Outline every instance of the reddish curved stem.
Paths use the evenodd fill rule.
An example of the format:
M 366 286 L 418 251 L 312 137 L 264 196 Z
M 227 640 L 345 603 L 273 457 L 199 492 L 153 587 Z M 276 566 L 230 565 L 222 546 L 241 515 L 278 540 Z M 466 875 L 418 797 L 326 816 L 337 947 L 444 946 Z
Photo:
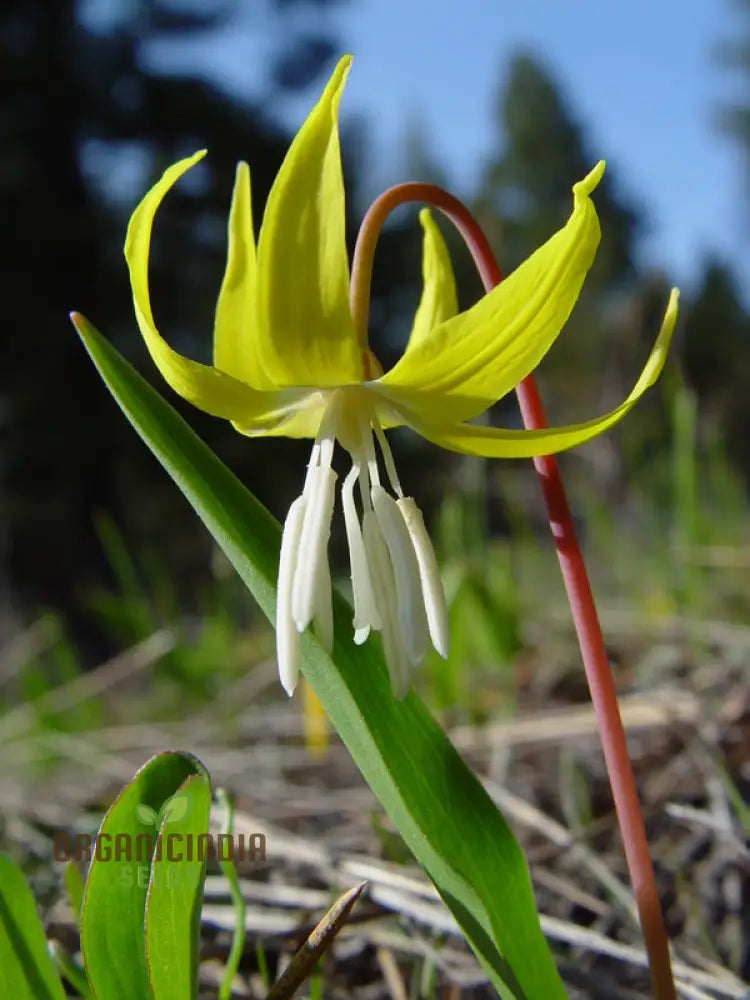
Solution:
M 618 703 L 614 681 L 585 564 L 557 462 L 552 455 L 533 459 L 539 476 L 593 704 L 625 852 L 649 960 L 653 992 L 656 1000 L 677 1000 L 669 948 L 639 800 Z M 386 216 L 403 202 L 420 201 L 440 209 L 456 227 L 469 248 L 487 292 L 502 281 L 502 274 L 490 246 L 477 221 L 460 201 L 436 185 L 414 182 L 391 187 L 372 204 L 364 219 L 357 240 L 352 268 L 351 305 L 356 330 L 364 349 L 367 344 L 369 296 L 375 245 Z M 531 430 L 548 426 L 543 406 L 533 375 L 529 375 L 516 389 L 524 425 Z

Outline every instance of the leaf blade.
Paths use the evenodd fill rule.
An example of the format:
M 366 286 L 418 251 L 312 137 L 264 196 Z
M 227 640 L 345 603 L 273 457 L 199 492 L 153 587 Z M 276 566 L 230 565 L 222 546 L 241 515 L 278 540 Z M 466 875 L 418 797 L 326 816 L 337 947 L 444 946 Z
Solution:
M 560 1000 L 566 995 L 538 921 L 530 878 L 523 854 L 499 811 L 414 692 L 399 702 L 392 697 L 383 656 L 372 642 L 357 648 L 350 638 L 351 609 L 340 599 L 335 599 L 335 645 L 330 658 L 309 634 L 302 635 L 303 670 L 370 786 L 393 819 L 408 846 L 438 888 L 501 996 L 539 1000 Z M 73 320 L 96 367 L 126 416 L 195 509 L 269 619 L 273 622 L 280 541 L 280 525 L 226 468 L 161 396 L 108 344 L 88 321 L 78 316 Z
M 138 805 L 145 805 L 156 814 L 161 806 L 189 777 L 207 773 L 199 761 L 187 753 L 167 752 L 155 756 L 142 767 L 120 793 L 104 817 L 97 836 L 97 849 L 92 857 L 86 882 L 81 923 L 81 942 L 85 968 L 95 994 L 101 1000 L 155 1000 L 149 980 L 144 931 L 146 902 L 156 831 L 150 822 L 143 823 Z
M 45 932 L 36 908 L 34 897 L 21 870 L 8 855 L 0 853 L 0 995 L 18 1000 L 65 1000 L 63 986 L 48 952 Z

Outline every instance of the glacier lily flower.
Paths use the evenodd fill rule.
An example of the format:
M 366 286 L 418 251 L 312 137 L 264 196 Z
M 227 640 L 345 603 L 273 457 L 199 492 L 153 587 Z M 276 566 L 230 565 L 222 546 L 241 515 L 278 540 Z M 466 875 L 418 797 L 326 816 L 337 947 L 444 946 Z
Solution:
M 276 629 L 281 683 L 291 695 L 299 674 L 299 634 L 313 621 L 320 641 L 330 648 L 333 636 L 330 569 L 327 552 L 337 481 L 331 462 L 336 441 L 351 455 L 352 466 L 341 487 L 353 587 L 354 642 L 363 643 L 371 630 L 381 630 L 394 693 L 403 697 L 430 642 L 444 656 L 448 647 L 447 611 L 436 560 L 418 506 L 403 491 L 384 430 L 405 424 L 435 444 L 458 452 L 489 457 L 529 457 L 557 452 L 596 437 L 623 417 L 660 374 L 676 319 L 677 295 L 673 293 L 658 340 L 633 391 L 616 410 L 586 423 L 535 431 L 507 430 L 468 423 L 525 379 L 547 353 L 571 312 L 597 248 L 600 232 L 591 196 L 604 170 L 603 162 L 573 188 L 573 210 L 568 223 L 503 282 L 468 310 L 458 314 L 454 277 L 445 244 L 428 210 L 422 211 L 424 288 L 404 355 L 385 373 L 368 345 L 366 331 L 356 330 L 349 302 L 349 267 L 345 239 L 344 191 L 339 144 L 338 107 L 351 59 L 341 59 L 320 99 L 292 143 L 270 193 L 256 246 L 253 229 L 249 167 L 238 165 L 228 227 L 228 260 L 216 308 L 213 366 L 201 364 L 177 354 L 160 335 L 152 315 L 148 283 L 149 247 L 154 216 L 166 192 L 206 153 L 202 151 L 169 167 L 131 217 L 125 249 L 138 324 L 153 360 L 167 382 L 182 397 L 208 413 L 230 420 L 237 431 L 248 436 L 310 437 L 314 442 L 302 493 L 291 506 L 284 525 L 280 559 Z

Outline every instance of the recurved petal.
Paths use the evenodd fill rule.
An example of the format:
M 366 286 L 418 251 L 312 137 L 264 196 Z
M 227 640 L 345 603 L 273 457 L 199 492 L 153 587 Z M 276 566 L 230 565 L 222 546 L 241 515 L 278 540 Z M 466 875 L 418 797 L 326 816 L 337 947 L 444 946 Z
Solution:
M 423 259 L 422 264 L 423 290 L 406 351 L 415 350 L 441 323 L 457 314 L 457 300 L 455 279 L 447 247 L 438 227 L 429 209 L 423 209 L 418 216 L 423 229 Z
M 167 168 L 160 180 L 147 194 L 135 210 L 130 220 L 125 246 L 125 254 L 129 270 L 137 321 L 151 356 L 162 375 L 175 392 L 199 408 L 213 415 L 239 421 L 248 426 L 262 427 L 278 409 L 277 393 L 256 391 L 226 373 L 188 359 L 175 352 L 160 335 L 154 322 L 150 301 L 148 277 L 150 239 L 154 216 L 165 194 L 187 170 L 206 154 L 204 150 Z
M 678 292 L 673 288 L 658 338 L 636 385 L 625 401 L 610 413 L 580 424 L 537 430 L 509 430 L 466 424 L 448 427 L 409 420 L 413 429 L 432 442 L 447 449 L 467 454 L 496 458 L 526 458 L 556 453 L 584 443 L 600 435 L 624 417 L 655 382 L 663 368 L 678 313 Z
M 598 219 L 590 195 L 602 176 L 605 164 L 601 161 L 586 178 L 574 186 L 574 208 L 568 223 L 511 274 L 470 309 L 438 325 L 429 336 L 410 343 L 400 361 L 379 380 L 392 401 L 419 409 L 420 416 L 429 421 L 455 422 L 477 416 L 513 388 L 536 367 L 552 345 L 575 304 L 585 276 L 594 259 L 600 236 Z
M 349 306 L 349 269 L 345 237 L 345 204 L 338 129 L 338 106 L 351 59 L 347 56 L 339 62 L 321 98 L 294 139 L 270 193 L 263 218 L 258 249 L 258 326 L 255 344 L 256 359 L 267 377 L 277 386 L 310 385 L 330 386 L 361 381 L 364 376 L 361 350 L 355 334 Z
M 252 213 L 250 171 L 247 163 L 238 163 L 228 226 L 228 245 L 227 262 L 216 308 L 214 340 L 214 363 L 215 367 L 252 386 L 259 388 L 274 388 L 256 367 L 252 341 L 257 333 L 255 317 L 256 273 L 256 253 Z

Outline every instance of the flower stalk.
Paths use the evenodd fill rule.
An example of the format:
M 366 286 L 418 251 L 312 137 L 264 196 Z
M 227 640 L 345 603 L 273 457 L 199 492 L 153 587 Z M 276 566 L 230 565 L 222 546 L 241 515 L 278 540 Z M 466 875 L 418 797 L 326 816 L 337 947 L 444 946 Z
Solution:
M 618 703 L 615 684 L 588 575 L 558 465 L 553 455 L 533 458 L 540 481 L 590 692 L 648 957 L 654 1000 L 677 1000 L 668 941 L 635 780 Z M 459 200 L 437 186 L 420 182 L 411 182 L 391 187 L 370 206 L 359 231 L 352 264 L 350 302 L 355 331 L 364 350 L 368 342 L 368 320 L 370 289 L 375 246 L 384 221 L 393 209 L 407 202 L 423 202 L 441 210 L 459 231 L 473 258 L 487 292 L 501 282 L 503 276 L 490 245 L 476 220 Z M 515 388 L 526 429 L 540 430 L 548 426 L 543 405 L 533 374 L 528 376 Z

